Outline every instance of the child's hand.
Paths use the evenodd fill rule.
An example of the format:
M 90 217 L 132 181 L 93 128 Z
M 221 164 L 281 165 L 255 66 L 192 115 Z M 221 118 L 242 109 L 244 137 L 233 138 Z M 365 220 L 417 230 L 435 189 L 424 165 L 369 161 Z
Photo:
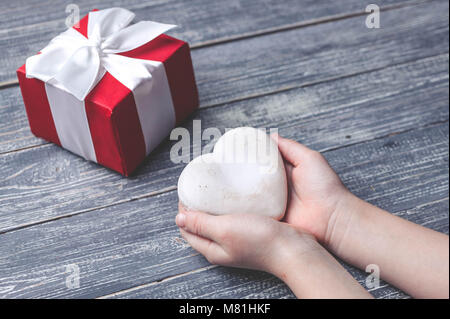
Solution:
M 333 214 L 337 213 L 338 209 L 351 194 L 345 187 L 337 175 L 329 165 L 325 158 L 318 152 L 312 150 L 303 145 L 291 140 L 283 138 L 278 135 L 272 135 L 273 139 L 277 141 L 279 149 L 285 161 L 286 171 L 289 187 L 289 200 L 284 220 L 288 223 L 301 228 L 311 233 L 320 241 L 326 243 L 328 239 L 327 232 L 329 231 L 330 221 Z
M 449 268 L 449 241 L 448 236 L 414 224 L 380 209 L 358 198 L 347 190 L 322 155 L 294 141 L 275 136 L 280 151 L 285 159 L 290 192 L 290 197 L 285 219 L 288 223 L 310 232 L 331 251 L 348 263 L 365 270 L 368 265 L 375 265 L 381 270 L 382 278 L 413 296 L 421 298 L 448 298 Z
M 285 263 L 280 261 L 290 259 L 293 252 L 305 256 L 321 248 L 313 236 L 299 231 L 289 225 L 264 216 L 249 214 L 236 214 L 216 216 L 201 212 L 188 211 L 179 203 L 179 213 L 176 218 L 176 222 L 180 229 L 182 235 L 194 249 L 203 254 L 211 263 L 227 266 L 256 269 L 279 275 Z
M 231 266 L 257 269 L 269 272 L 284 280 L 298 297 L 331 298 L 349 298 L 370 296 L 314 238 L 303 231 L 310 233 L 345 261 L 365 270 L 368 264 L 377 266 L 381 270 L 382 278 L 413 296 L 421 298 L 448 298 L 449 241 L 448 236 L 414 224 L 373 206 L 350 193 L 322 155 L 294 141 L 274 136 L 286 164 L 287 177 L 289 184 L 289 200 L 284 223 L 262 216 L 241 214 L 218 216 L 197 212 L 186 212 L 181 206 L 177 221 L 183 237 L 212 263 Z
M 285 223 L 277 221 L 266 216 L 246 214 L 236 214 L 216 216 L 200 212 L 187 211 L 179 204 L 179 213 L 176 220 L 182 235 L 192 247 L 202 254 L 212 263 L 227 266 L 256 269 L 271 273 L 284 281 L 299 298 L 369 298 L 370 296 L 352 277 L 311 235 L 304 233 Z

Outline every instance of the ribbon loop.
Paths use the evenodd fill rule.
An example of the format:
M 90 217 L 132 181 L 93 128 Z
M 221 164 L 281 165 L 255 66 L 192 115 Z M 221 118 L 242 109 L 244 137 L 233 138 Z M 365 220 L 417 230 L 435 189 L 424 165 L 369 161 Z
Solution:
M 71 28 L 56 37 L 37 55 L 30 57 L 26 61 L 26 75 L 30 78 L 37 78 L 45 82 L 56 83 L 80 100 L 84 100 L 87 95 L 103 76 L 105 69 L 131 90 L 144 81 L 152 78 L 148 66 L 149 61 L 122 56 L 117 54 L 134 49 L 147 43 L 163 33 L 175 27 L 175 25 L 164 24 L 148 21 L 144 21 L 128 26 L 134 17 L 134 13 L 122 8 L 113 8 L 89 13 L 87 38 Z

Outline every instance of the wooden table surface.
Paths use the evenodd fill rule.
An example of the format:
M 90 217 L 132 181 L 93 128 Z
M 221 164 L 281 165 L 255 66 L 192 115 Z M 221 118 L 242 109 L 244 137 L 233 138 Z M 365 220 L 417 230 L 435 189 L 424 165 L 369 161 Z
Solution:
M 297 140 L 323 153 L 351 191 L 366 200 L 403 218 L 447 234 L 449 230 L 449 30 L 448 1 L 379 0 L 381 29 L 370 29 L 365 26 L 367 2 L 359 0 L 333 1 L 298 0 L 116 0 L 100 1 L 0 0 L 0 298 L 294 298 L 292 292 L 280 281 L 265 273 L 212 266 L 181 239 L 174 221 L 177 210 L 177 179 L 184 165 L 170 162 L 169 151 L 175 141 L 166 140 L 146 161 L 133 177 L 127 178 L 31 135 L 15 74 L 15 70 L 65 28 L 66 5 L 75 1 L 83 15 L 93 8 L 124 7 L 137 13 L 136 20 L 151 20 L 176 24 L 180 27 L 168 33 L 190 43 L 201 107 L 183 126 L 192 130 L 192 119 L 202 119 L 202 128 L 217 127 L 221 129 L 240 126 L 277 127 L 281 135 Z M 383 281 L 380 287 L 368 290 L 377 298 L 404 298 L 409 296 Z M 75 268 L 79 269 L 80 283 L 79 288 L 67 286 L 66 281 Z M 364 286 L 367 273 L 345 264 L 354 277 Z

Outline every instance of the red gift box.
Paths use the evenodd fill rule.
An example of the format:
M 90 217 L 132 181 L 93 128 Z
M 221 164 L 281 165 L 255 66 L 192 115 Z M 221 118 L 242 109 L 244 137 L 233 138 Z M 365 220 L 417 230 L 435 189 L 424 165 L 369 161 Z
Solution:
M 187 43 L 169 36 L 161 34 L 149 42 L 131 50 L 117 54 L 126 57 L 153 61 L 155 66 L 152 72 L 152 79 L 142 83 L 132 90 L 107 71 L 82 101 L 50 81 L 46 82 L 36 78 L 27 77 L 25 64 L 17 70 L 18 78 L 31 130 L 33 134 L 66 148 L 75 153 L 114 170 L 126 176 L 130 175 L 144 159 L 169 133 L 172 128 L 181 122 L 198 107 L 198 96 L 189 47 Z M 78 27 L 73 28 L 88 39 L 89 14 L 79 22 Z

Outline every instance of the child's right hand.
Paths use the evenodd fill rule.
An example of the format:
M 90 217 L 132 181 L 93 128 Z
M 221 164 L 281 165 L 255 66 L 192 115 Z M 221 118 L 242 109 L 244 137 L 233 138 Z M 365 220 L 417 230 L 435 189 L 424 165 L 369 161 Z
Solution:
M 342 183 L 340 179 L 330 166 L 324 157 L 319 152 L 314 151 L 295 141 L 284 138 L 276 134 L 271 136 L 278 144 L 279 149 L 285 161 L 286 171 L 289 187 L 289 195 L 288 204 L 284 220 L 291 225 L 301 228 L 313 234 L 319 242 L 327 243 L 331 234 L 332 220 L 340 214 L 340 209 L 352 195 Z
M 383 279 L 403 290 L 414 297 L 425 298 L 448 298 L 449 268 L 449 236 L 415 224 L 391 214 L 360 199 L 348 191 L 322 155 L 292 140 L 274 136 L 280 151 L 286 162 L 286 167 L 290 197 L 285 217 L 286 222 L 311 233 L 331 251 L 348 263 L 363 269 L 370 265 L 378 267 Z

